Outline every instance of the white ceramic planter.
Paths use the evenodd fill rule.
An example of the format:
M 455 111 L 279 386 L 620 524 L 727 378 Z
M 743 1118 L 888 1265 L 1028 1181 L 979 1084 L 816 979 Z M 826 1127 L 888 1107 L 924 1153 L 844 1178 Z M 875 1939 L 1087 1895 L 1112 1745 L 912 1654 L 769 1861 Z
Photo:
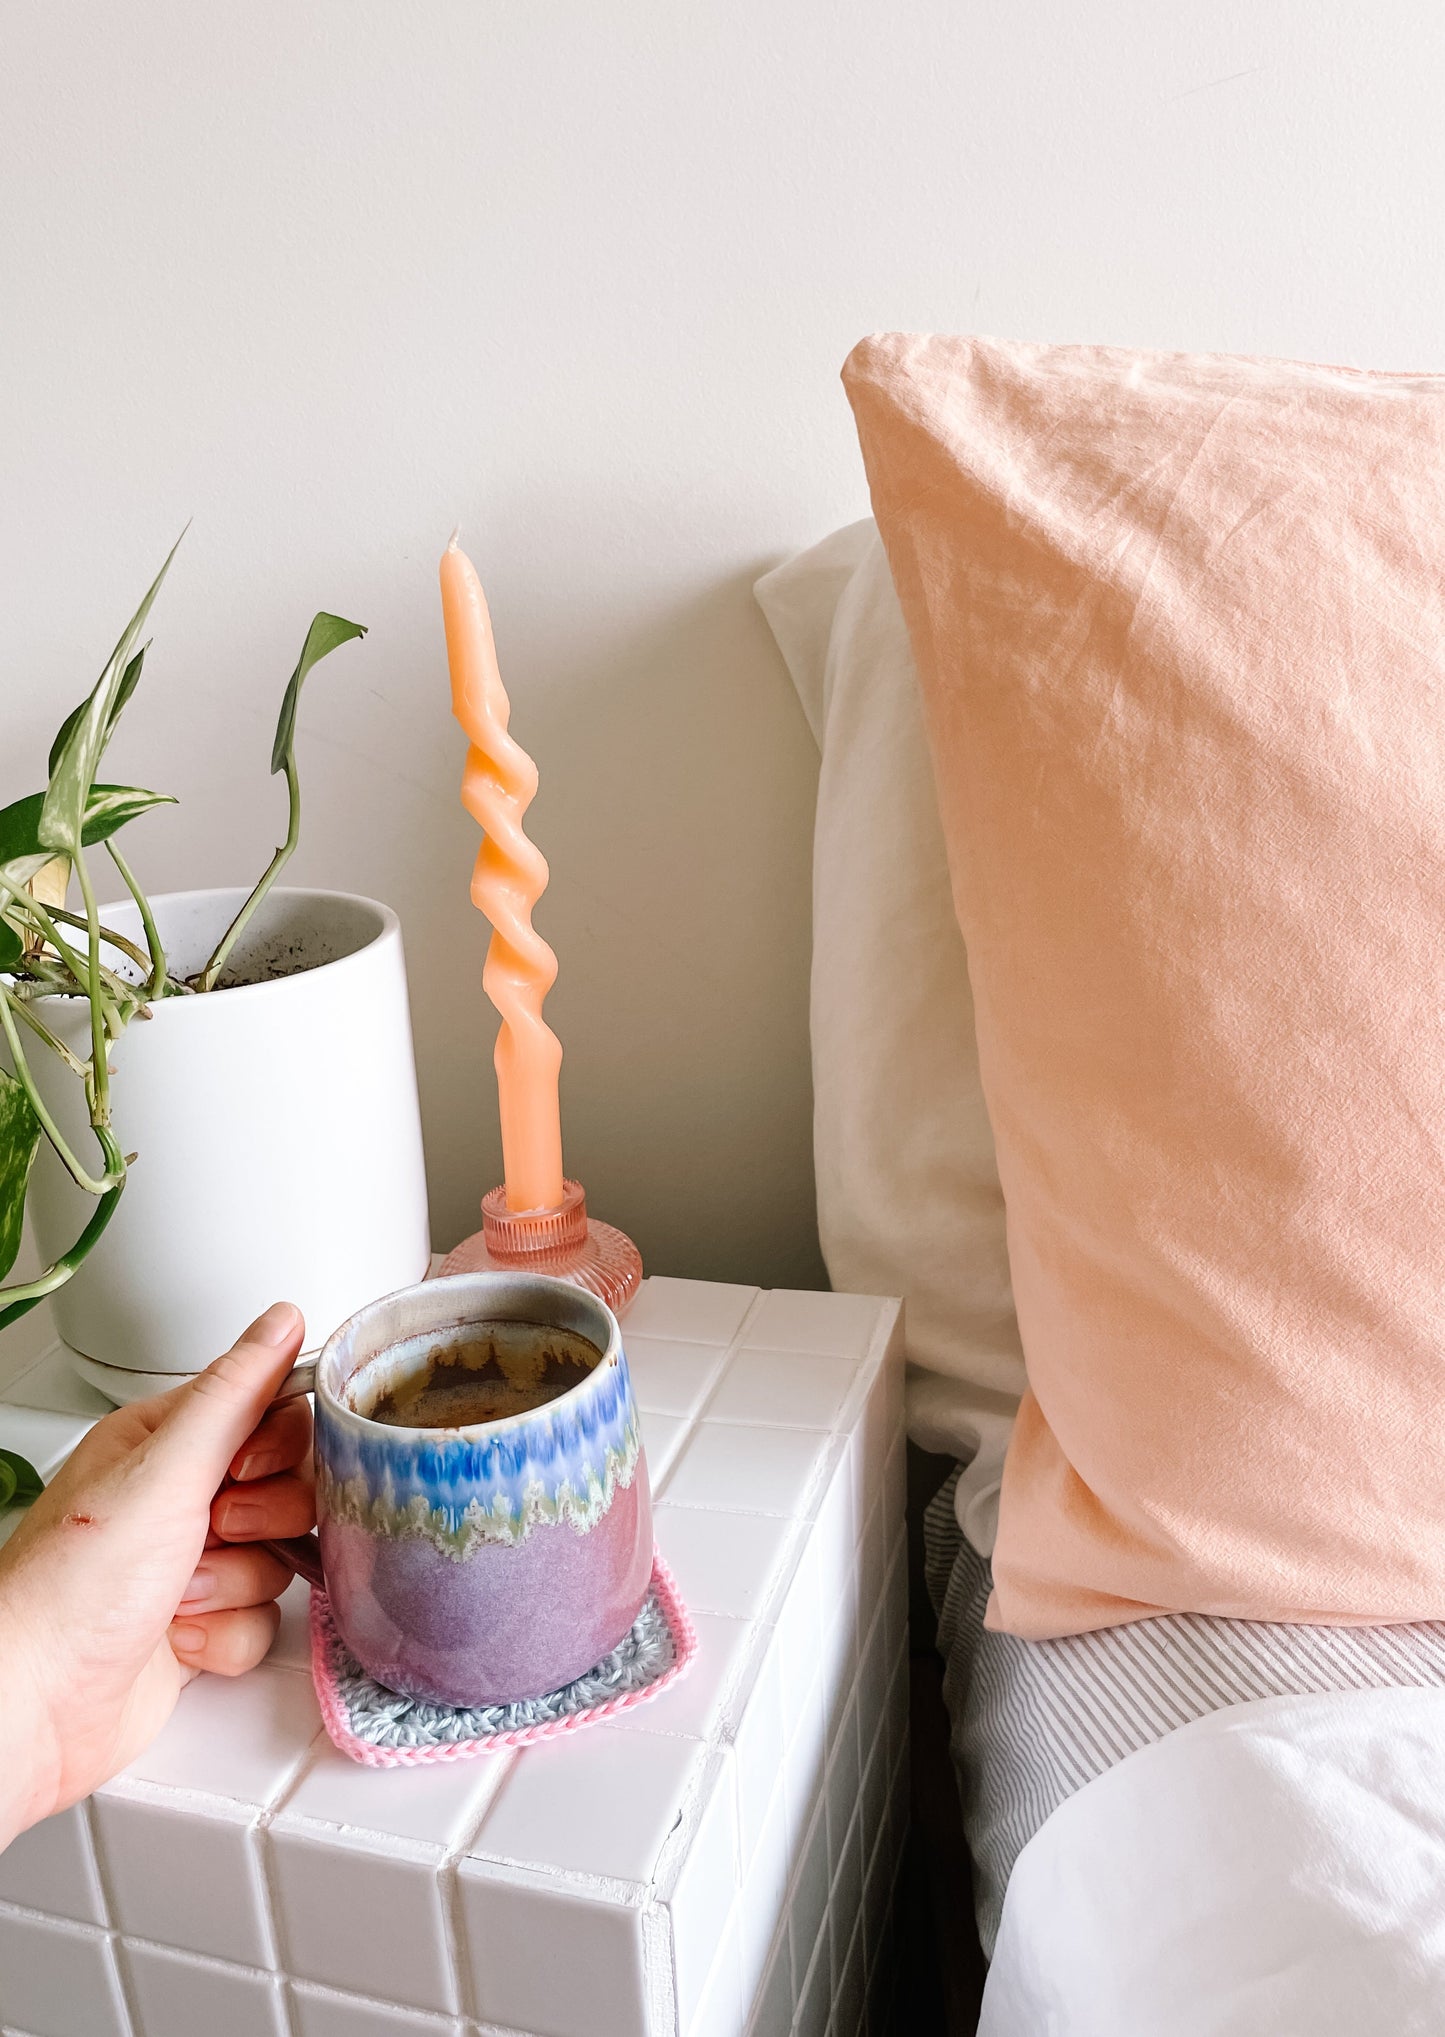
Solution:
M 137 1155 L 115 1215 L 98 1245 L 52 1302 L 58 1329 L 86 1377 L 115 1399 L 133 1398 L 209 1363 L 271 1300 L 292 1299 L 306 1314 L 306 1348 L 315 1348 L 361 1304 L 425 1276 L 430 1252 L 425 1176 L 400 925 L 387 906 L 347 894 L 281 889 L 270 894 L 232 957 L 239 969 L 295 972 L 203 995 L 158 1000 L 149 1020 L 135 1018 L 111 1053 L 113 1118 L 122 1150 Z M 197 972 L 246 895 L 240 888 L 175 894 L 152 901 L 174 974 Z M 37 1242 L 47 1262 L 69 1247 L 94 1209 L 42 1141 L 30 1202 Z M 52 1055 L 38 1048 L 30 1063 L 48 1101 L 77 1152 L 92 1152 L 79 1085 Z M 81 1055 L 90 1051 L 85 1000 L 46 999 L 46 1021 Z M 136 909 L 129 903 L 102 908 L 102 922 L 143 946 Z

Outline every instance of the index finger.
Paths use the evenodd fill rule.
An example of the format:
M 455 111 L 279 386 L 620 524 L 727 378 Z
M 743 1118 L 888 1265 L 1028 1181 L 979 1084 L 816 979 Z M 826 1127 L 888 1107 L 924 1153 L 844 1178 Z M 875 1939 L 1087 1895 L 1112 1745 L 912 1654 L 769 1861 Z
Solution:
M 270 1409 L 235 1454 L 229 1467 L 229 1477 L 238 1482 L 245 1482 L 293 1468 L 306 1458 L 311 1447 L 312 1425 L 310 1407 L 303 1398 Z

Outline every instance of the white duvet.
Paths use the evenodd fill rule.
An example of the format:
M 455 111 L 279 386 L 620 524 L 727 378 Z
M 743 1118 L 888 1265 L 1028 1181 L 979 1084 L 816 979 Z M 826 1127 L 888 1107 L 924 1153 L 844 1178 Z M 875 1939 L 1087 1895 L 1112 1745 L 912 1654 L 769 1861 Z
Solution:
M 1445 2032 L 1445 1691 L 1388 1690 L 1270 1699 L 1231 1708 L 1179 1729 L 1090 1783 L 1056 1810 L 1019 1856 L 1010 1879 L 979 2037 L 1300 2037 L 1404 2037 Z

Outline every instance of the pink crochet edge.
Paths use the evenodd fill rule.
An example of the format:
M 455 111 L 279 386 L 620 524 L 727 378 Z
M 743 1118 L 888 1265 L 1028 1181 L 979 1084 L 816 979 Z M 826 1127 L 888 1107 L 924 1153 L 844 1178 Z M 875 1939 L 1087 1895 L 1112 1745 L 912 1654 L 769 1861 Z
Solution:
M 339 1639 L 325 1592 L 313 1588 L 310 1603 L 312 1674 L 325 1728 L 334 1746 L 360 1764 L 375 1768 L 419 1765 L 466 1759 L 562 1736 L 657 1698 L 684 1675 L 697 1655 L 698 1635 L 671 1573 L 660 1553 L 655 1552 L 650 1590 L 656 1594 L 672 1632 L 675 1654 L 673 1665 L 652 1683 L 571 1715 L 534 1726 L 498 1733 L 483 1739 L 423 1748 L 381 1749 L 364 1742 L 350 1730 L 331 1666 L 333 1646 Z

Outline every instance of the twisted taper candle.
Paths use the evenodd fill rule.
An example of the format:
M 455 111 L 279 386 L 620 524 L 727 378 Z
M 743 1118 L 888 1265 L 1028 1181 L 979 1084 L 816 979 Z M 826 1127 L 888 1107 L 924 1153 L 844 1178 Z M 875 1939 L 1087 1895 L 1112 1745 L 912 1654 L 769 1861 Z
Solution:
M 495 1047 L 507 1207 L 515 1211 L 556 1210 L 564 1197 L 558 1085 L 562 1048 L 541 1014 L 543 1002 L 557 975 L 556 956 L 532 926 L 531 913 L 548 882 L 548 863 L 523 832 L 522 820 L 539 784 L 536 766 L 508 733 L 510 705 L 500 677 L 487 603 L 473 565 L 459 548 L 454 534 L 441 561 L 440 577 L 454 714 L 470 741 L 462 782 L 462 803 L 485 831 L 471 881 L 471 898 L 493 927 L 482 982 L 502 1021 Z

